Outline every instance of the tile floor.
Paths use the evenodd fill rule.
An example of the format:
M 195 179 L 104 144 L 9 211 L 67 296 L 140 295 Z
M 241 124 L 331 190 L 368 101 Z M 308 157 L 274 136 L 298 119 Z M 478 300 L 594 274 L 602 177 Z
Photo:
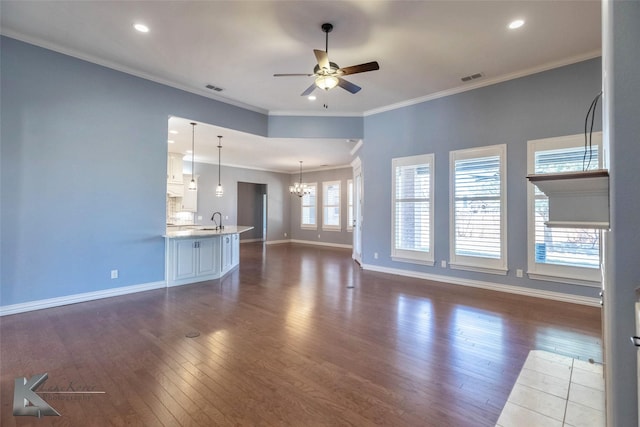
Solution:
M 497 423 L 497 427 L 605 427 L 604 382 L 602 365 L 588 362 L 539 350 L 534 350 L 530 352 Z

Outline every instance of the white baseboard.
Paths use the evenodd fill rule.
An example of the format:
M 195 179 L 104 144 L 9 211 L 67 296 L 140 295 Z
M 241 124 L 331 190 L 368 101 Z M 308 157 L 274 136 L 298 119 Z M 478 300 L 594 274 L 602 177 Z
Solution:
M 252 239 L 240 239 L 240 244 L 247 243 L 259 242 L 263 242 L 264 239 L 260 238 L 256 238 Z
M 167 286 L 165 281 L 159 281 L 143 284 L 109 289 L 98 291 L 53 298 L 33 301 L 22 303 L 3 306 L 0 306 L 0 316 L 8 315 L 37 310 L 77 303 L 123 295 L 139 292 L 164 288 Z
M 446 283 L 509 293 L 552 300 L 572 303 L 596 307 L 600 307 L 599 299 L 590 297 L 579 296 L 557 292 L 534 289 L 475 280 L 465 279 L 448 276 L 431 274 L 400 269 L 379 266 L 367 264 L 362 264 L 362 269 L 373 271 L 416 278 Z
M 341 248 L 352 249 L 352 245 L 342 244 L 327 242 L 312 241 L 293 239 L 286 240 L 266 241 L 267 246 L 273 244 L 294 243 L 321 246 Z
M 279 244 L 290 243 L 290 240 L 286 239 L 287 240 L 278 240 L 266 241 L 265 243 L 268 245 Z
M 291 239 L 290 242 L 293 243 L 303 244 L 310 245 L 323 246 L 341 248 L 351 249 L 353 245 L 341 244 L 327 242 L 311 241 L 303 240 Z

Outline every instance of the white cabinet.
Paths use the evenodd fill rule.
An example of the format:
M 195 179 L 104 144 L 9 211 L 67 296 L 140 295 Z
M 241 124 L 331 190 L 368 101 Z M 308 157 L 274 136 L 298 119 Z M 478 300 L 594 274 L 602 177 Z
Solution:
M 183 184 L 183 155 L 179 153 L 168 153 L 167 172 L 167 184 Z
M 232 233 L 189 238 L 170 238 L 166 240 L 165 276 L 168 286 L 175 286 L 216 279 L 221 277 L 239 265 L 239 233 Z
M 197 190 L 193 191 L 188 189 L 192 176 L 190 175 L 184 175 L 184 185 L 183 189 L 184 191 L 181 203 L 181 211 L 188 212 L 197 212 Z M 196 186 L 198 181 L 198 177 L 196 175 Z
M 214 279 L 220 277 L 220 264 L 219 237 L 206 237 L 208 238 L 190 239 L 172 239 L 167 242 L 166 267 L 166 277 L 168 286 L 173 286 L 202 281 Z
M 233 254 L 232 235 L 223 235 L 222 238 L 221 248 L 222 254 L 222 265 L 221 270 L 222 274 L 228 272 L 233 266 Z
M 216 238 L 209 238 L 205 239 L 197 240 L 197 247 L 198 251 L 197 258 L 196 275 L 198 276 L 217 275 L 220 267 L 218 262 L 219 256 L 218 243 Z
M 221 273 L 224 274 L 234 268 L 239 264 L 239 233 L 234 233 L 236 234 L 231 234 L 222 236 L 221 249 L 222 256 L 221 263 L 222 261 Z
M 171 242 L 174 256 L 173 259 L 173 273 L 171 279 L 176 281 L 193 278 L 196 274 L 196 257 L 197 253 L 196 246 L 196 240 L 188 239 L 183 240 L 174 240 Z
M 234 267 L 238 265 L 239 265 L 239 260 L 240 244 L 239 233 L 236 233 L 232 235 L 232 266 Z

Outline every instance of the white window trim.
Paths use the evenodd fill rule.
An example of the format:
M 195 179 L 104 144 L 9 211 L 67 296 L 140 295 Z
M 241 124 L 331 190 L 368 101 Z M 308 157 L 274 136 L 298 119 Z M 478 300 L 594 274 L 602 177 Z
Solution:
M 347 209 L 346 222 L 347 220 L 346 229 L 347 232 L 353 232 L 353 221 L 350 221 L 349 220 L 349 212 L 351 212 L 351 216 L 352 220 L 353 220 L 355 215 L 353 203 L 354 201 L 354 194 L 353 179 L 347 179 L 346 194 L 347 196 L 346 201 Z M 349 190 L 351 187 L 351 204 L 349 204 Z
M 322 184 L 322 231 L 342 231 L 341 223 L 342 225 L 341 217 L 342 211 L 341 207 L 342 201 L 342 185 L 340 180 L 333 181 L 324 181 Z M 326 202 L 328 199 L 327 194 L 327 190 L 328 186 L 337 184 L 339 188 L 339 202 L 337 206 L 339 212 L 338 219 L 338 225 L 330 225 L 326 224 L 325 209 L 327 207 L 336 207 L 333 205 L 327 205 Z
M 300 197 L 300 219 L 301 229 L 312 230 L 318 230 L 318 217 L 317 213 L 318 209 L 318 198 L 317 183 L 306 183 L 307 188 L 313 187 L 315 190 L 315 203 L 314 207 L 316 224 L 303 224 L 303 211 L 304 213 L 303 204 L 303 197 Z
M 535 186 L 529 181 L 527 187 L 527 276 L 531 279 L 573 284 L 591 287 L 601 287 L 601 269 L 596 269 L 538 263 L 535 262 L 535 216 L 534 212 L 535 194 Z M 535 170 L 535 152 L 539 151 L 568 148 L 579 146 L 584 146 L 584 134 L 577 134 L 567 136 L 527 141 L 527 174 L 533 174 Z M 603 153 L 602 132 L 593 132 L 592 137 L 592 143 L 598 146 L 598 157 L 599 161 L 598 168 L 601 168 L 604 157 Z M 602 232 L 600 234 L 600 257 L 602 257 Z
M 391 234 L 391 257 L 394 261 L 433 266 L 434 264 L 434 196 L 435 158 L 434 154 L 426 154 L 392 159 L 392 166 L 391 217 L 392 221 Z M 395 205 L 396 186 L 395 173 L 396 167 L 403 166 L 418 165 L 416 164 L 428 164 L 430 169 L 429 180 L 429 223 L 429 252 L 396 249 L 395 236 L 396 225 L 395 220 Z
M 500 275 L 506 275 L 508 271 L 507 252 L 507 174 L 506 165 L 507 161 L 506 150 L 506 143 L 497 145 L 452 151 L 450 153 L 449 211 L 449 236 L 450 256 L 449 265 L 451 269 L 463 270 Z M 501 235 L 500 246 L 501 259 L 493 259 L 478 257 L 456 255 L 455 248 L 455 161 L 476 158 L 496 156 L 500 156 L 500 176 L 501 180 L 500 191 L 500 231 Z

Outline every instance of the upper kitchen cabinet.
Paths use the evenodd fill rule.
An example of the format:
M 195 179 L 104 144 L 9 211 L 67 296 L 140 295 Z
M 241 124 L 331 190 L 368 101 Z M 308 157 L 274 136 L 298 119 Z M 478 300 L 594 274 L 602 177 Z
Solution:
M 188 190 L 192 175 L 184 175 L 183 194 L 181 206 L 181 211 L 186 212 L 197 212 L 197 190 Z M 198 183 L 198 176 L 195 176 L 196 186 Z
M 167 184 L 183 184 L 183 154 L 168 152 L 167 173 Z

